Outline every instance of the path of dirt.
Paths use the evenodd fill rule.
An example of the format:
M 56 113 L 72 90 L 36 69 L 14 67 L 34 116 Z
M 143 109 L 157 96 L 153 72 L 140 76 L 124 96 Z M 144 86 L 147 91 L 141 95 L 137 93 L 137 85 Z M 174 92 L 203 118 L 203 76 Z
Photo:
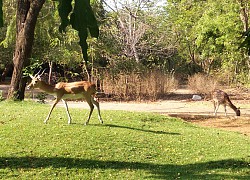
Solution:
M 162 114 L 174 117 L 181 118 L 186 121 L 194 123 L 199 125 L 228 130 L 239 132 L 245 135 L 250 136 L 250 92 L 245 92 L 243 93 L 238 91 L 232 90 L 228 90 L 233 93 L 230 96 L 234 104 L 241 107 L 241 117 L 236 117 L 234 111 L 227 107 L 229 116 L 225 117 L 224 112 L 224 108 L 220 106 L 219 112 L 217 117 L 213 117 L 213 105 L 211 101 L 202 100 L 200 101 L 193 101 L 192 98 L 193 92 L 185 88 L 183 89 L 179 89 L 174 92 L 166 97 L 165 100 L 154 102 L 110 102 L 100 99 L 100 104 L 101 110 L 121 110 L 134 111 L 153 112 Z M 69 108 L 80 108 L 89 109 L 87 103 L 83 102 L 73 102 L 68 102 Z M 2 90 L 5 97 L 7 93 L 8 85 L 0 85 L 0 90 Z M 63 104 L 59 102 L 58 106 L 63 106 Z M 52 100 L 47 103 L 51 104 Z

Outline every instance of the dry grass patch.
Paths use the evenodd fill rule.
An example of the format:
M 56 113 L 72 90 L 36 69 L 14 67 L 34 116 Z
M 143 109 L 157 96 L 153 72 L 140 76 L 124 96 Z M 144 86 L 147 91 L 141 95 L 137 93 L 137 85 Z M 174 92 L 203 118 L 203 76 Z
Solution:
M 103 82 L 103 88 L 104 92 L 110 94 L 117 99 L 124 100 L 155 100 L 172 91 L 178 87 L 178 82 L 172 74 L 167 74 L 157 71 L 151 71 L 153 72 L 141 73 L 122 74 L 114 75 L 108 74 L 104 77 Z
M 210 96 L 211 93 L 214 89 L 219 88 L 219 84 L 217 80 L 210 76 L 199 73 L 189 77 L 188 80 L 188 88 L 200 94 L 205 96 L 206 97 Z

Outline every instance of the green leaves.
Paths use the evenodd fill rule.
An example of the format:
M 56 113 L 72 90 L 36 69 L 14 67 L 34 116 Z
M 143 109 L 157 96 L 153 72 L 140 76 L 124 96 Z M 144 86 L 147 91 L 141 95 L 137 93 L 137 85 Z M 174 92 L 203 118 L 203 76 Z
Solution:
M 243 48 L 243 47 L 247 48 L 248 54 L 249 56 L 250 54 L 250 29 L 248 30 L 244 33 L 244 41 L 240 44 L 239 48 Z
M 86 41 L 88 36 L 88 31 L 92 37 L 94 37 L 98 38 L 99 34 L 99 30 L 96 19 L 94 15 L 94 13 L 90 5 L 90 1 L 88 0 L 74 0 L 73 4 L 71 0 L 59 0 L 59 7 L 58 5 L 59 14 L 61 18 L 61 24 L 59 28 L 60 32 L 65 32 L 68 25 L 72 25 L 73 28 L 78 31 L 79 39 L 80 37 L 80 41 L 79 43 L 82 49 L 83 57 L 86 63 L 88 62 L 88 57 L 87 53 L 88 45 Z M 74 7 L 71 6 L 74 5 Z
M 3 15 L 2 4 L 3 6 L 2 0 L 0 0 L 0 27 L 3 27 Z
M 59 0 L 59 4 L 58 8 L 60 19 L 61 17 L 61 25 L 59 26 L 59 30 L 62 34 L 63 30 L 65 32 L 66 27 L 69 25 L 69 21 L 68 16 L 71 11 L 72 11 L 72 7 L 71 2 L 73 0 Z

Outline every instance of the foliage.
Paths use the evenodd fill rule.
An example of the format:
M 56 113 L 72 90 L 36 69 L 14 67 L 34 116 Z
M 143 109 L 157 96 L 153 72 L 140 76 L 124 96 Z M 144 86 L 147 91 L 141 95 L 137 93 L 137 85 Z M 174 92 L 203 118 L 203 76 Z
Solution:
M 148 113 L 140 113 L 120 111 L 103 111 L 104 125 L 99 125 L 96 112 L 95 110 L 89 126 L 83 126 L 83 118 L 87 118 L 87 111 L 80 109 L 71 109 L 73 124 L 67 125 L 67 120 L 64 108 L 56 108 L 50 120 L 47 125 L 43 124 L 43 120 L 48 112 L 50 106 L 28 102 L 15 103 L 5 102 L 0 102 L 1 129 L 2 134 L 1 139 L 0 178 L 4 179 L 8 178 L 27 179 L 56 179 L 88 179 L 92 177 L 99 179 L 200 179 L 208 178 L 211 179 L 236 179 L 249 178 L 249 138 L 236 133 L 207 128 L 198 127 L 180 120 L 160 115 Z
M 59 14 L 55 9 L 58 3 L 46 2 L 41 10 L 37 25 L 36 32 L 35 41 L 33 49 L 32 59 L 36 59 L 40 61 L 39 62 L 44 64 L 53 62 L 55 64 L 59 64 L 66 67 L 78 67 L 80 63 L 82 63 L 81 53 L 80 52 L 81 50 L 77 42 L 78 38 L 77 31 L 71 29 L 67 30 L 67 32 L 63 34 L 58 32 L 58 27 L 54 26 L 60 24 Z
M 72 8 L 72 0 L 59 0 L 59 5 L 58 9 L 59 11 L 59 15 L 61 19 L 61 24 L 59 28 L 60 33 L 61 32 L 65 32 L 66 31 L 66 27 L 70 24 L 76 30 L 77 30 L 79 35 L 80 41 L 79 43 L 82 49 L 83 56 L 86 63 L 87 65 L 88 60 L 88 56 L 87 52 L 88 46 L 86 40 L 88 36 L 88 30 L 92 37 L 94 37 L 98 38 L 99 34 L 99 29 L 97 25 L 97 22 L 92 9 L 90 5 L 89 0 L 75 0 L 74 3 L 74 8 Z M 70 18 L 67 17 L 70 15 Z
M 243 35 L 244 37 L 244 41 L 241 43 L 240 48 L 246 48 L 247 50 L 248 55 L 250 55 L 250 29 L 246 31 L 246 33 L 245 31 Z
M 241 12 L 243 7 L 238 2 L 233 0 L 227 1 L 199 1 L 193 0 L 189 1 L 183 0 L 181 1 L 169 0 L 166 9 L 169 14 L 168 19 L 172 26 L 173 30 L 172 34 L 176 36 L 179 43 L 177 49 L 178 49 L 178 53 L 193 63 L 199 65 L 203 71 L 209 74 L 220 69 L 231 72 L 231 77 L 235 77 L 239 73 L 247 72 L 245 66 L 249 62 L 244 53 L 238 49 L 242 41 L 243 24 L 240 17 L 242 16 Z
M 37 94 L 36 97 L 38 100 L 38 102 L 43 103 L 45 103 L 45 99 L 47 98 L 47 94 L 43 92 L 41 92 Z

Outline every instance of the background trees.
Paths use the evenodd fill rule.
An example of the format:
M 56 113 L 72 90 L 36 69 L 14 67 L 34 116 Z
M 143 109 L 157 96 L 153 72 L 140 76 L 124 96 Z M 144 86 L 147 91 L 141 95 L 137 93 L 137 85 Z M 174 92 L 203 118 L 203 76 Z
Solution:
M 22 70 L 30 64 L 30 60 L 31 56 L 33 43 L 34 39 L 35 28 L 38 16 L 40 11 L 42 7 L 46 0 L 36 0 L 32 1 L 24 0 L 17 0 L 16 23 L 16 35 L 15 50 L 13 60 L 13 66 L 14 68 L 12 76 L 10 89 L 8 93 L 8 99 L 24 99 L 24 93 L 26 81 L 27 81 L 25 77 L 23 77 Z M 98 37 L 99 33 L 99 29 L 95 18 L 92 9 L 88 0 L 77 0 L 73 1 L 63 0 L 59 0 L 58 8 L 60 19 L 61 17 L 61 23 L 59 27 L 59 32 L 65 32 L 68 25 L 71 25 L 78 32 L 79 38 L 79 44 L 81 47 L 84 60 L 87 65 L 88 60 L 87 51 L 88 46 L 86 40 L 89 32 L 92 37 Z
M 199 1 L 185 0 L 181 1 L 169 0 L 166 9 L 169 13 L 169 19 L 172 23 L 175 33 L 178 37 L 178 41 L 179 43 L 178 48 L 182 52 L 178 52 L 193 64 L 195 64 L 199 71 L 203 71 L 209 74 L 215 73 L 220 76 L 227 75 L 230 80 L 235 82 L 240 81 L 246 83 L 248 80 L 242 78 L 247 76 L 246 65 L 248 61 L 246 57 L 246 52 L 238 48 L 243 40 L 242 35 L 245 30 L 246 32 L 246 25 L 248 21 L 249 7 L 248 1 L 237 1 L 233 0 L 227 1 Z
M 198 72 L 202 72 L 219 78 L 229 83 L 236 83 L 245 85 L 249 84 L 250 77 L 249 38 L 249 2 L 245 0 L 210 0 L 206 1 L 186 0 L 149 1 L 147 0 L 140 1 L 96 0 L 89 1 L 93 9 L 84 13 L 95 15 L 89 17 L 89 19 L 84 19 L 84 23 L 80 23 L 79 19 L 86 16 L 76 7 L 78 2 L 66 6 L 62 5 L 59 12 L 57 11 L 58 2 L 47 0 L 44 4 L 37 21 L 35 35 L 33 52 L 30 54 L 28 62 L 41 64 L 45 62 L 62 66 L 65 71 L 65 77 L 69 74 L 74 75 L 85 74 L 83 59 L 89 61 L 89 69 L 100 74 L 100 69 L 104 68 L 113 73 L 121 73 L 129 74 L 132 72 L 143 72 L 158 69 L 165 73 L 174 72 L 182 77 L 186 77 Z M 5 21 L 4 27 L 0 29 L 1 50 L 0 63 L 1 70 L 11 61 L 16 37 L 15 21 L 16 1 L 3 1 L 3 13 Z M 96 23 L 99 25 L 100 35 L 98 40 L 92 39 L 86 36 L 88 32 L 96 38 L 98 34 Z M 64 34 L 59 33 L 58 28 L 60 25 L 60 30 L 66 30 Z M 77 30 L 70 29 L 70 25 Z M 84 38 L 79 40 L 79 35 Z M 87 7 L 85 3 L 80 5 Z M 89 27 L 88 31 L 83 27 Z M 93 21 L 94 16 L 98 19 Z M 0 10 L 0 20 L 2 15 Z M 67 1 L 59 1 L 64 3 Z M 79 13 L 79 17 L 75 15 Z M 60 17 L 63 17 L 62 22 Z

